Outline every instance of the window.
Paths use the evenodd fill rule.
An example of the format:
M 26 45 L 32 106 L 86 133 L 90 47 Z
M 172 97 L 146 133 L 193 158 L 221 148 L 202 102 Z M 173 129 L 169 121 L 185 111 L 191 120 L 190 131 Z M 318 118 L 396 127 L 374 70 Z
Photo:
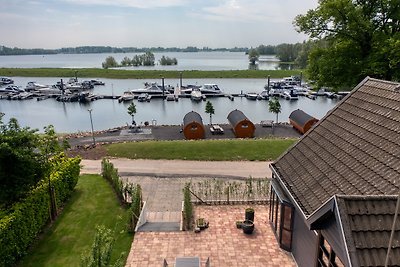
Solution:
M 271 186 L 270 205 L 269 219 L 272 227 L 278 240 L 280 247 L 288 251 L 291 251 L 292 240 L 293 220 L 293 216 L 294 210 L 291 204 L 284 200 L 280 199 L 273 186 Z
M 316 267 L 344 267 L 344 265 L 340 259 L 336 254 L 332 248 L 329 243 L 323 236 L 319 231 L 319 238 L 318 255 Z

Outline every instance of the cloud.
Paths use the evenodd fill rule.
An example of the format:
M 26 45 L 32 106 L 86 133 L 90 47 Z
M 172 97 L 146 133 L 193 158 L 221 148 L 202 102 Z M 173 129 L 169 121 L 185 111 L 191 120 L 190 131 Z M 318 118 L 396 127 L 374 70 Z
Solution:
M 220 21 L 254 22 L 286 23 L 294 18 L 298 14 L 305 13 L 304 7 L 309 5 L 304 5 L 304 2 L 312 3 L 316 0 L 307 0 L 305 1 L 291 0 L 271 1 L 259 0 L 226 0 L 218 2 L 216 1 L 213 3 L 219 3 L 216 5 L 212 5 L 205 7 L 199 12 L 192 13 L 198 17 L 202 17 L 209 20 Z
M 66 2 L 82 5 L 88 5 L 109 6 L 128 7 L 146 9 L 151 8 L 168 7 L 172 7 L 185 5 L 190 2 L 187 0 L 111 0 L 113 1 L 107 0 L 63 0 Z

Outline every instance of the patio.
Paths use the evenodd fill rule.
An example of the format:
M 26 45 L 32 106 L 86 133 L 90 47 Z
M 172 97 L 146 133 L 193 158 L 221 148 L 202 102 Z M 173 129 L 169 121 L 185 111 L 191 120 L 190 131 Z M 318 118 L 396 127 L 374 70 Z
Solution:
M 268 206 L 262 205 L 251 205 L 255 210 L 255 229 L 253 235 L 245 235 L 242 230 L 236 228 L 235 222 L 239 220 L 244 220 L 244 210 L 250 205 L 243 205 L 225 206 L 195 206 L 195 218 L 203 217 L 209 221 L 209 228 L 197 233 L 192 231 L 178 232 L 140 232 L 136 233 L 126 265 L 128 267 L 134 267 L 153 266 L 158 267 L 162 266 L 164 258 L 168 262 L 169 266 L 174 266 L 176 257 L 185 257 L 198 256 L 201 260 L 201 266 L 205 266 L 206 258 L 210 258 L 211 266 L 219 267 L 230 266 L 249 266 L 292 267 L 296 266 L 290 254 L 280 249 L 268 222 Z

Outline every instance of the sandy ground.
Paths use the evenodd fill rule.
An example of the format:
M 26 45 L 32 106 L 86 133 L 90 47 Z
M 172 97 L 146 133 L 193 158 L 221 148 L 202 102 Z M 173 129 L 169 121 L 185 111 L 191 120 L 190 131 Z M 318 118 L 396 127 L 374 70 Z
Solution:
M 122 159 L 119 158 L 110 160 L 118 170 L 119 174 L 123 176 L 139 175 L 140 176 L 167 177 L 219 177 L 246 178 L 250 177 L 259 178 L 271 177 L 271 171 L 269 167 L 270 162 L 264 161 L 195 161 L 173 160 L 152 160 L 136 159 L 138 160 Z M 83 159 L 81 173 L 101 173 L 101 160 L 91 160 Z

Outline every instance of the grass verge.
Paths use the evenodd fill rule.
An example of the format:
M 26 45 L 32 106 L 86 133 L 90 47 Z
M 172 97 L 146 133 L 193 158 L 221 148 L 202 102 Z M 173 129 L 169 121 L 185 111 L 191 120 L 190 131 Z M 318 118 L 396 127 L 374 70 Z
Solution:
M 231 161 L 246 160 L 253 161 L 274 160 L 296 141 L 296 139 L 250 139 L 248 140 L 212 140 L 190 141 L 151 141 L 141 142 L 123 143 L 107 145 L 106 148 L 108 155 L 114 157 L 121 157 L 133 159 L 171 159 L 194 160 L 227 161 Z
M 261 78 L 265 79 L 269 76 L 272 78 L 281 78 L 293 75 L 300 75 L 302 70 L 238 70 L 216 71 L 201 71 L 197 70 L 183 71 L 148 70 L 132 70 L 112 69 L 90 68 L 75 69 L 61 68 L 0 68 L 0 76 L 7 76 L 14 77 L 18 76 L 23 77 L 75 77 L 75 73 L 77 70 L 77 76 L 81 78 L 89 77 L 92 78 L 102 78 L 125 79 L 159 79 L 163 77 L 170 79 L 174 78 L 179 79 L 181 71 L 183 79 L 192 78 Z
M 76 189 L 62 213 L 54 224 L 43 236 L 32 249 L 19 265 L 23 267 L 28 266 L 36 267 L 51 266 L 79 266 L 80 262 L 81 254 L 90 248 L 94 238 L 96 225 L 104 225 L 114 231 L 115 243 L 112 256 L 112 264 L 118 258 L 121 252 L 125 252 L 125 260 L 128 255 L 133 238 L 132 234 L 127 233 L 126 228 L 127 217 L 128 215 L 127 210 L 121 207 L 111 187 L 104 178 L 98 175 L 83 175 L 79 179 Z

